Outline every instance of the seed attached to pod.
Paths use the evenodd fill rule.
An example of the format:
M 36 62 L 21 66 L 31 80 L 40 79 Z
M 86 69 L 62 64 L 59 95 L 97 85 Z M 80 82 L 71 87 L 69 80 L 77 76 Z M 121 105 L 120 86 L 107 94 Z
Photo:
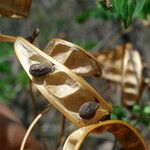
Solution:
M 92 119 L 95 115 L 96 111 L 99 107 L 99 104 L 97 102 L 93 101 L 89 101 L 85 103 L 80 107 L 79 112 L 79 116 L 83 119 Z
M 110 115 L 112 115 L 110 113 L 105 115 L 98 121 L 103 121 L 110 120 L 111 119 Z
M 47 63 L 43 64 L 34 64 L 30 66 L 29 72 L 32 76 L 37 77 L 41 77 L 51 72 L 51 74 L 54 70 L 54 67 L 52 63 Z

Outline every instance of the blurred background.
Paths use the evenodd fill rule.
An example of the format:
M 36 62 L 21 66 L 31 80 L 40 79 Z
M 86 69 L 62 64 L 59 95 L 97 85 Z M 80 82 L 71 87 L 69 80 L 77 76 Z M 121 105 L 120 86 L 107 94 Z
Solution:
M 128 42 L 132 42 L 142 55 L 145 62 L 150 66 L 150 26 L 143 23 L 143 20 L 139 19 L 134 19 L 132 25 L 132 30 L 126 33 L 122 32 L 123 28 L 121 23 L 116 16 L 103 8 L 98 8 L 95 0 L 88 1 L 86 0 L 43 0 L 33 0 L 29 16 L 25 19 L 18 19 L 0 18 L 0 33 L 15 36 L 30 37 L 35 28 L 39 28 L 40 32 L 39 36 L 36 39 L 34 44 L 42 50 L 52 38 L 61 38 L 77 44 L 84 48 L 90 52 L 95 52 L 108 50 L 113 48 L 118 45 L 123 44 Z M 6 104 L 15 114 L 22 123 L 25 128 L 27 128 L 35 117 L 37 113 L 41 112 L 48 104 L 47 100 L 45 99 L 36 91 L 35 95 L 37 94 L 35 101 L 36 101 L 36 107 L 31 100 L 32 96 L 29 90 L 29 79 L 25 72 L 22 68 L 13 50 L 13 44 L 9 43 L 0 43 L 0 103 Z M 57 149 L 57 142 L 60 134 L 62 115 L 53 107 L 49 112 L 33 130 L 32 134 L 39 142 L 44 149 L 50 150 Z M 114 90 L 118 87 L 109 84 L 103 79 L 87 79 L 96 90 L 107 100 L 115 105 L 120 105 L 118 94 L 114 94 Z M 114 140 L 113 136 L 105 134 L 103 136 L 89 137 L 84 143 L 82 149 L 90 150 L 95 149 L 99 150 L 102 149 L 111 150 Z M 140 123 L 137 127 L 145 138 L 150 143 L 150 124 L 146 125 Z M 141 105 L 147 104 L 150 98 L 150 94 L 147 88 L 142 95 L 140 101 Z M 67 128 L 65 130 L 65 138 L 77 128 L 67 120 L 66 124 Z M 129 112 L 118 106 L 119 113 L 127 113 Z M 116 149 L 118 149 L 119 145 Z

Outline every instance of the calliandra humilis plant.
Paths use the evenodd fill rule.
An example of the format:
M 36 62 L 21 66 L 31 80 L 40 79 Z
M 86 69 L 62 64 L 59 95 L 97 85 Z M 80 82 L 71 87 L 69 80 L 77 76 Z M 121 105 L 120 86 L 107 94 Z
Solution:
M 0 0 L 0 16 L 2 17 L 17 18 L 22 18 L 27 17 L 31 6 L 31 0 Z
M 103 78 L 104 78 L 115 83 L 119 84 L 121 88 L 121 101 L 123 106 L 129 107 L 129 108 L 138 103 L 142 92 L 143 92 L 144 86 L 148 85 L 150 83 L 149 81 L 150 79 L 145 78 L 143 75 L 144 66 L 144 62 L 142 62 L 142 58 L 140 54 L 134 47 L 131 43 L 126 43 L 128 44 L 120 45 L 113 49 L 108 51 L 100 52 L 93 54 L 97 60 L 103 71 L 102 79 Z
M 111 118 L 109 117 L 112 108 L 110 104 L 105 101 L 81 76 L 92 76 L 101 77 L 101 70 L 95 58 L 85 51 L 85 50 L 78 46 L 69 42 L 59 39 L 54 39 L 50 41 L 50 42 L 43 51 L 37 48 L 26 40 L 21 37 L 17 37 L 14 46 L 16 54 L 23 67 L 33 83 L 37 88 L 50 103 L 56 108 L 67 118 L 74 124 L 80 128 L 80 129 L 71 134 L 66 141 L 63 150 L 77 150 L 90 132 L 99 133 L 107 131 L 113 133 L 124 146 L 124 148 L 133 149 L 138 148 L 142 150 L 148 150 L 148 146 L 138 131 L 133 127 L 129 124 L 122 121 L 116 120 L 108 120 Z M 35 123 L 41 118 L 42 114 L 39 114 L 36 118 L 31 125 L 25 136 L 21 149 L 23 150 L 25 143 L 26 139 Z M 133 138 L 133 140 L 128 140 L 129 136 Z

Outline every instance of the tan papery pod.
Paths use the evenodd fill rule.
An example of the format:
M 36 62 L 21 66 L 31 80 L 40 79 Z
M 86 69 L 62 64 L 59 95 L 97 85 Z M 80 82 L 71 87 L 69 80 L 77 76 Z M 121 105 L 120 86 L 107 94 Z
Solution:
M 121 85 L 122 97 L 122 104 L 126 106 L 132 106 L 136 103 L 138 102 L 140 95 L 141 91 L 142 79 L 142 72 L 143 68 L 142 64 L 141 57 L 138 51 L 134 49 L 132 44 L 129 43 L 124 45 L 119 46 L 114 49 L 110 51 L 103 52 L 99 52 L 99 53 L 95 55 L 96 58 L 102 68 L 103 74 L 102 72 L 102 77 L 108 80 L 119 83 Z
M 0 16 L 4 17 L 15 18 L 22 18 L 27 17 L 31 6 L 31 0 L 0 0 Z
M 53 40 L 49 42 L 44 51 L 45 53 L 49 55 L 62 64 L 63 64 L 77 74 L 81 75 L 92 76 L 100 77 L 101 75 L 101 69 L 99 66 L 99 65 L 93 56 L 88 53 L 82 48 L 77 45 L 61 39 L 53 39 Z
M 64 145 L 63 150 L 79 150 L 79 149 L 84 141 L 91 132 L 96 131 L 96 133 L 97 133 L 101 134 L 105 132 L 109 132 L 113 134 L 119 141 L 123 146 L 124 150 L 149 150 L 147 143 L 144 140 L 140 134 L 134 127 L 129 124 L 119 120 L 108 120 L 110 121 L 105 121 L 92 125 L 84 127 L 81 128 L 73 132 L 67 139 Z
M 0 34 L 0 42 L 15 42 L 16 41 L 16 37 L 2 34 Z
M 17 56 L 23 67 L 32 81 L 33 83 L 49 102 L 53 105 L 71 121 L 75 124 L 80 127 L 96 123 L 104 116 L 109 113 L 111 107 L 93 88 L 82 78 L 74 73 L 64 65 L 57 61 L 53 58 L 40 50 L 21 37 L 18 37 L 15 43 L 15 51 Z M 101 107 L 97 110 L 96 114 L 93 118 L 89 120 L 85 120 L 79 117 L 79 113 L 78 112 L 81 105 L 90 100 L 91 100 L 99 102 Z M 29 69 L 32 64 L 41 63 L 50 63 L 50 62 L 54 64 L 55 70 L 54 72 L 42 77 L 38 77 L 36 78 L 34 77 L 29 73 Z

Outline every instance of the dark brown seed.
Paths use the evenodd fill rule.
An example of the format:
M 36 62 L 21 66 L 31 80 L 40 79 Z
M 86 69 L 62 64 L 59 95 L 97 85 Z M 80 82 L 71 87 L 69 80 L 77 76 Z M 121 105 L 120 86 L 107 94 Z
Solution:
M 30 66 L 29 72 L 32 76 L 37 77 L 41 77 L 49 73 L 54 71 L 54 67 L 52 63 L 46 63 L 44 64 L 34 64 Z
M 83 119 L 90 119 L 94 117 L 97 109 L 98 109 L 99 105 L 97 102 L 93 101 L 89 101 L 85 103 L 80 107 L 79 112 L 79 116 Z

